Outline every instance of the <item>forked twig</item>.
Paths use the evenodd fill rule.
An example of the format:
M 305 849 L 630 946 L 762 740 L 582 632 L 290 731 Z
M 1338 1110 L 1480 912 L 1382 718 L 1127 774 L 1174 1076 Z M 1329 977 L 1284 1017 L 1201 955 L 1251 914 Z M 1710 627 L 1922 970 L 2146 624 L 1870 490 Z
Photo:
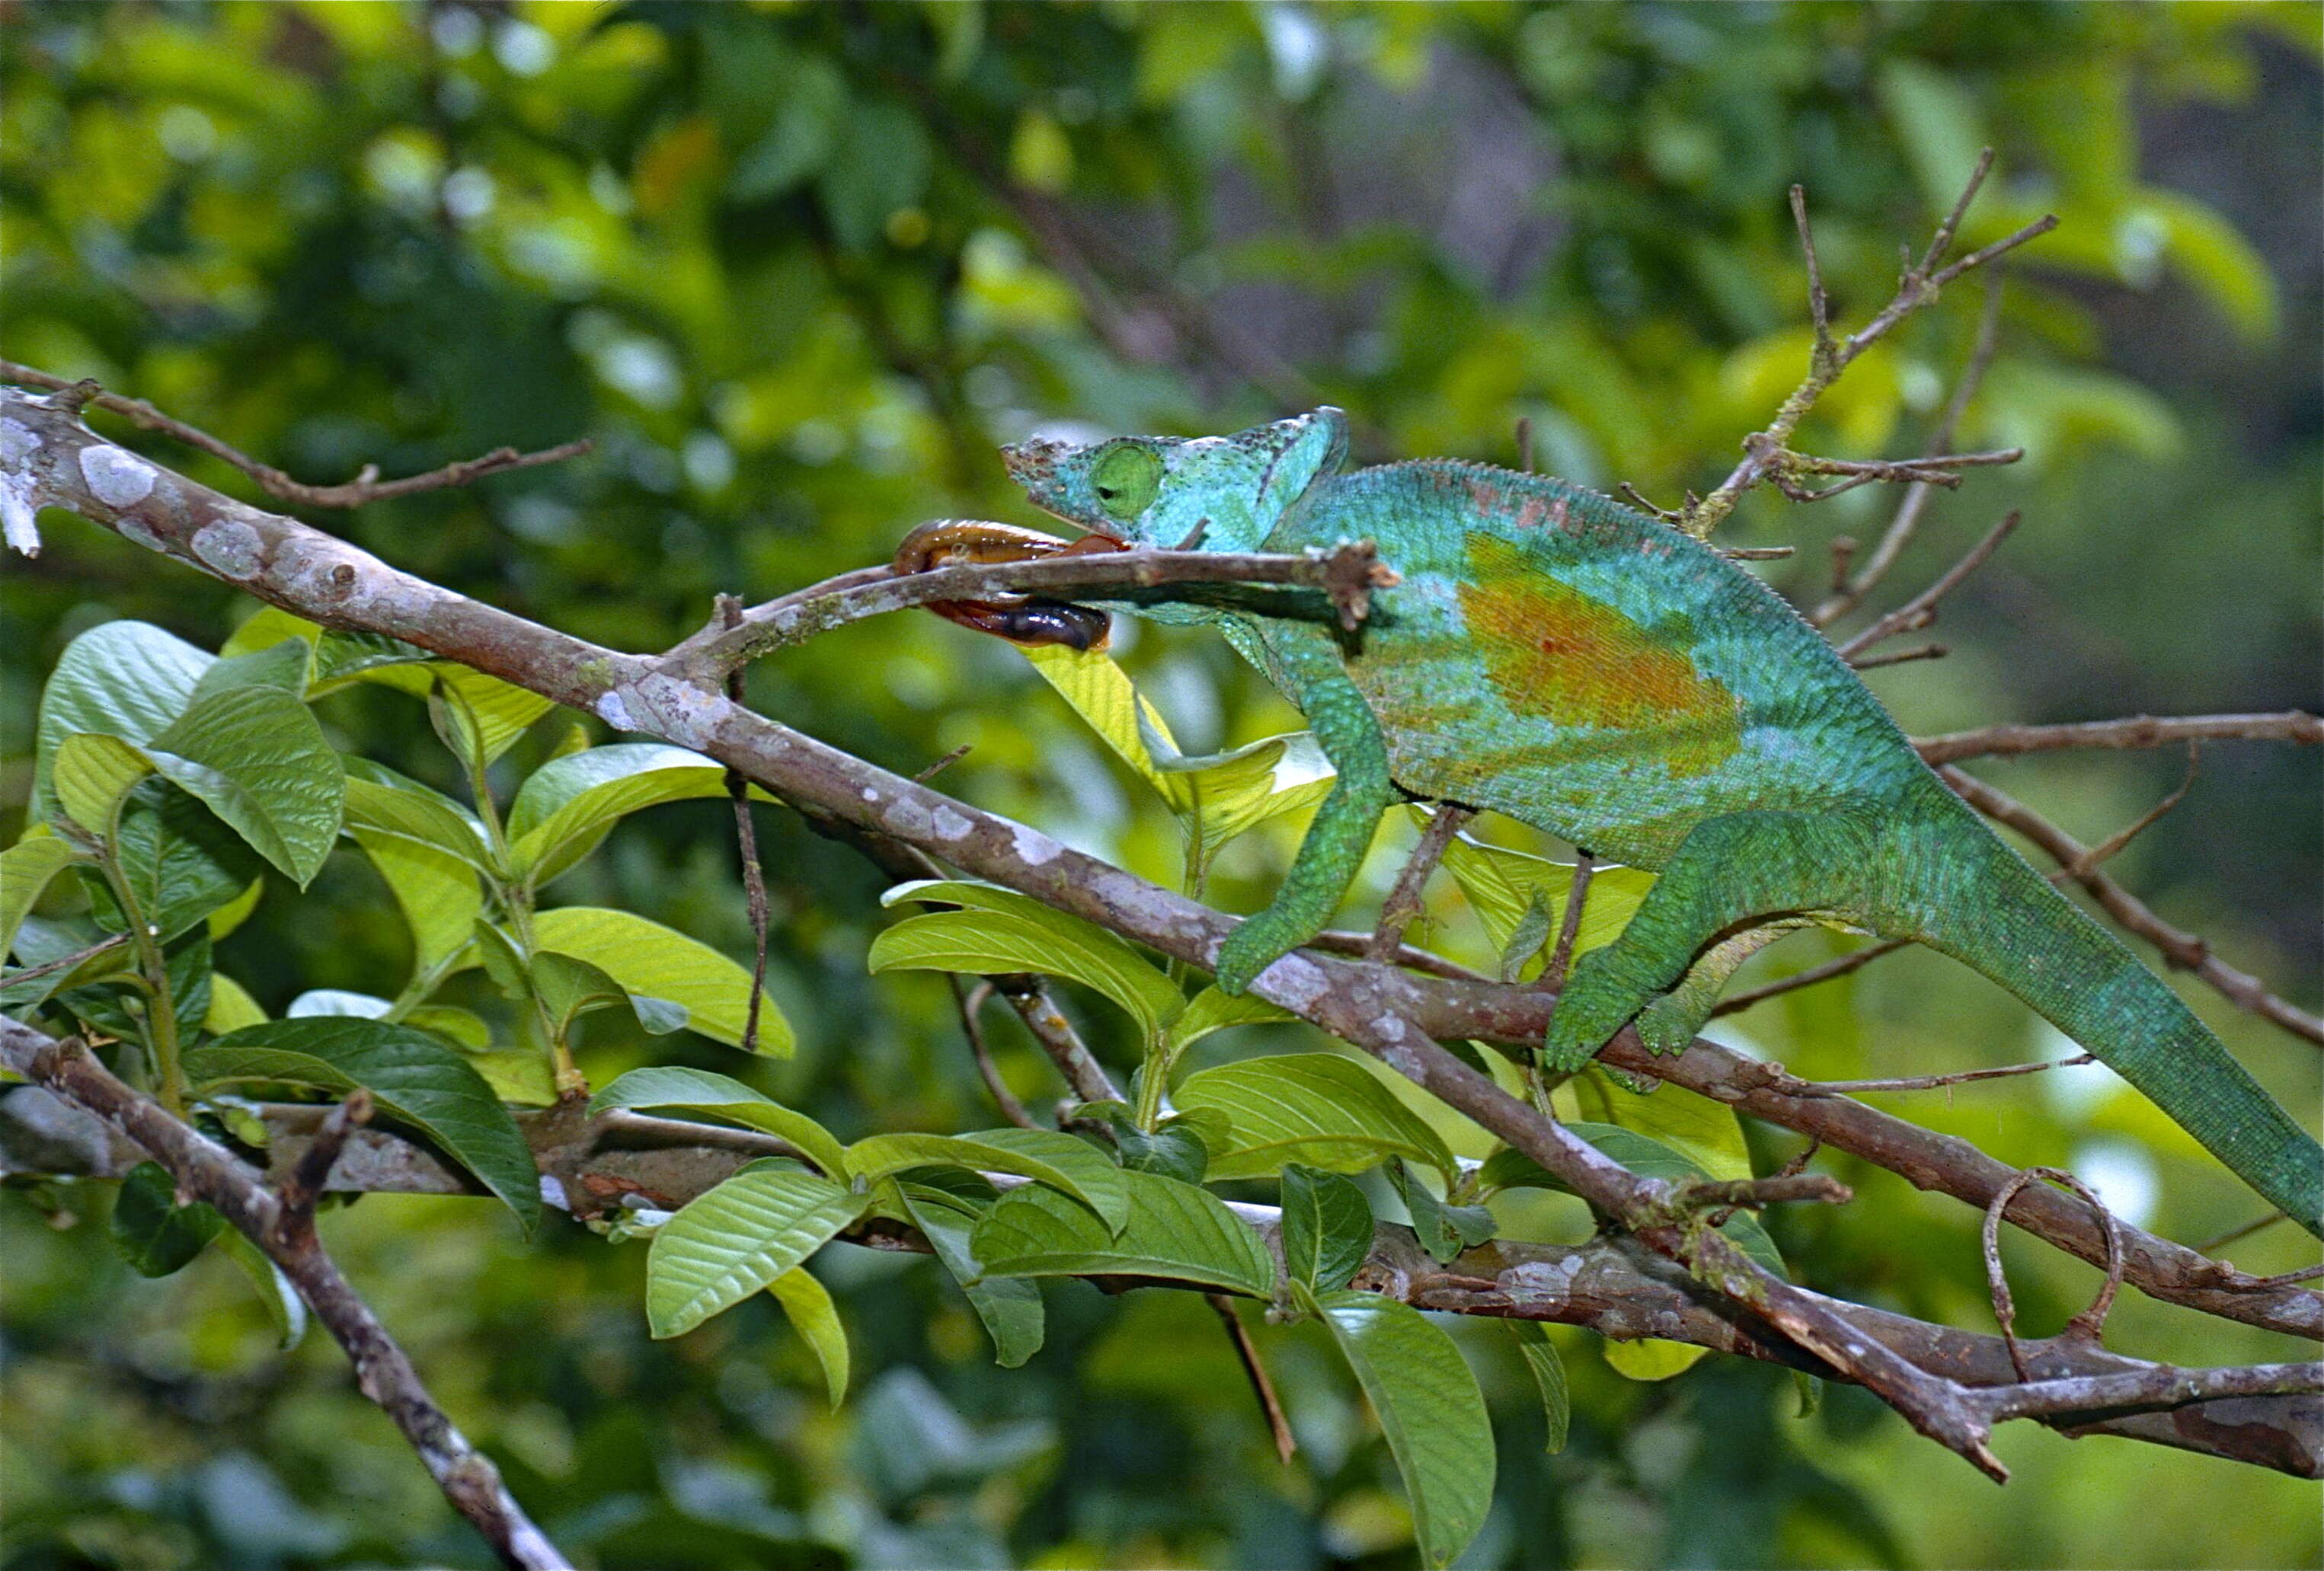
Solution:
M 1376 962 L 1389 962 L 1402 949 L 1404 932 L 1423 910 L 1425 887 L 1460 828 L 1474 816 L 1474 810 L 1450 804 L 1439 804 L 1384 903 L 1377 927 L 1364 951 L 1362 958 Z
M 1897 634 L 1923 628 L 1935 620 L 1939 603 L 1982 565 L 2018 525 L 2021 514 L 2013 509 L 1958 561 L 1926 589 L 1836 647 L 1842 658 L 1850 658 Z
M 334 485 L 310 485 L 252 457 L 210 434 L 171 418 L 148 402 L 105 391 L 91 380 L 76 382 L 28 366 L 0 359 L 0 380 L 50 389 L 125 418 L 142 427 L 161 432 L 221 460 L 254 481 L 272 497 L 295 504 L 342 510 L 423 492 L 462 486 L 492 474 L 558 462 L 591 452 L 594 443 L 586 438 L 528 454 L 508 446 L 416 475 L 380 482 L 375 465 L 365 464 L 355 481 Z

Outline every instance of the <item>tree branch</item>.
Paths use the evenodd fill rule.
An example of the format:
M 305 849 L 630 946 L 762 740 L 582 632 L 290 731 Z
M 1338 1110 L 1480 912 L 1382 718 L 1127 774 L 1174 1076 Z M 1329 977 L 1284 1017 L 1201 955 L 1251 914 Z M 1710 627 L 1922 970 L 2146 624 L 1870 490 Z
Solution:
M 170 1172 L 181 1192 L 209 1203 L 275 1263 L 354 1362 L 359 1389 L 395 1423 L 454 1508 L 475 1527 L 504 1565 L 526 1571 L 561 1571 L 568 1563 L 511 1498 L 490 1459 L 477 1452 L 435 1403 L 408 1357 L 322 1249 L 312 1228 L 312 1200 L 345 1139 L 364 1115 L 356 1102 L 335 1111 L 293 1167 L 281 1199 L 268 1192 L 245 1165 L 109 1072 L 77 1039 L 59 1042 L 6 1017 L 0 1017 L 0 1059 L 9 1069 L 118 1128 Z
M 2022 833 L 2060 863 L 2065 874 L 2089 892 L 2114 922 L 2153 943 L 2172 968 L 2191 971 L 2232 1002 L 2312 1043 L 2324 1046 L 2324 1021 L 2275 996 L 2257 978 L 2218 960 L 2204 939 L 2170 925 L 2092 861 L 2089 848 L 1996 787 L 1948 764 L 1937 769 L 1949 786 L 1980 813 Z
M 2277 712 L 2166 717 L 2142 715 L 2106 721 L 2040 725 L 2003 724 L 1913 740 L 1923 760 L 1934 766 L 1981 756 L 2012 756 L 2069 749 L 2137 749 L 2159 748 L 2179 742 L 2227 740 L 2273 740 L 2311 746 L 2324 744 L 2324 720 L 2308 712 L 2295 710 Z
M 147 402 L 106 392 L 93 381 L 74 382 L 34 368 L 0 359 L 0 380 L 53 390 L 73 400 L 124 416 L 140 427 L 160 432 L 215 456 L 249 477 L 271 496 L 295 505 L 346 510 L 375 501 L 423 492 L 463 486 L 491 474 L 558 462 L 589 453 L 595 445 L 587 438 L 527 454 L 509 446 L 417 475 L 383 482 L 376 479 L 376 466 L 365 465 L 357 480 L 336 485 L 312 486 L 248 455 L 209 434 L 169 417 Z

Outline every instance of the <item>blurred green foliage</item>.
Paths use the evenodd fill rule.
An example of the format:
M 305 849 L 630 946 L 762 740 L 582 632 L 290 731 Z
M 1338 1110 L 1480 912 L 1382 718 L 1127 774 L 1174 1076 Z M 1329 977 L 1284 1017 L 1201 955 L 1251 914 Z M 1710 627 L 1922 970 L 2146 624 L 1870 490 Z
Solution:
M 1327 399 L 1357 413 L 1371 455 L 1511 455 L 1511 422 L 1529 417 L 1544 468 L 1666 500 L 1716 481 L 1803 364 L 1804 282 L 1783 191 L 1804 183 L 1839 315 L 1860 322 L 1989 142 L 2001 156 L 1966 243 L 2056 210 L 2062 227 L 2012 263 L 1998 355 L 1961 440 L 2027 446 L 2028 462 L 1940 501 L 1892 588 L 1914 587 L 2011 504 L 2029 526 L 1946 613 L 1952 658 L 1877 679 L 1910 728 L 2315 703 L 2319 74 L 2312 5 L 420 5 L 338 4 L 11 5 L 0 44 L 0 354 L 141 397 L 314 482 L 593 436 L 590 458 L 318 519 L 412 571 L 605 643 L 647 649 L 690 631 L 720 590 L 764 595 L 881 557 L 913 523 L 944 515 L 1019 517 L 991 449 L 1038 427 L 1213 432 Z M 1048 1346 L 1007 1372 L 936 1263 L 836 1248 L 817 1258 L 855 1346 L 856 1395 L 826 1413 L 816 1358 L 764 1302 L 656 1344 L 641 1310 L 641 1255 L 553 1222 L 531 1245 L 483 1204 L 371 1198 L 326 1220 L 332 1246 L 559 1544 L 598 1566 L 1395 1565 L 1411 1533 L 1379 1437 L 1315 1327 L 1261 1334 L 1304 1447 L 1278 1469 L 1210 1310 L 1190 1296 L 1051 1285 Z M 1665 1384 L 1625 1381 L 1572 1332 L 1572 1440 L 1544 1456 L 1532 1379 L 1504 1339 L 1462 1328 L 1503 1443 L 1495 1511 L 1462 1565 L 2301 1565 L 2319 1555 L 2312 1489 L 2224 1463 L 2012 1428 L 2001 1494 L 1848 1390 L 1802 1420 L 1779 1374 L 1713 1358 Z M 6 1566 L 482 1563 L 330 1346 L 277 1355 L 263 1309 L 214 1253 L 166 1283 L 139 1280 L 95 1240 L 101 1191 L 62 1186 L 5 1199 Z M 971 744 L 945 785 L 1167 882 L 1182 864 L 1173 819 L 998 643 L 919 616 L 847 628 L 751 673 L 766 712 L 905 774 Z M 779 997 L 801 1039 L 794 1060 L 757 1064 L 594 1015 L 582 1058 L 593 1081 L 670 1057 L 742 1074 L 849 1137 L 991 1122 L 939 983 L 864 972 L 881 880 L 865 863 L 767 812 Z M 2243 746 L 2212 750 L 2197 795 L 2118 863 L 2162 910 L 2313 1006 L 2314 759 Z M 2064 1161 L 2182 1238 L 2244 1221 L 2250 1202 L 2141 1101 L 2059 1075 L 1901 1107 L 2012 1162 Z M 2047 1052 L 2019 1009 L 1958 968 L 1917 953 L 1730 1023 L 1807 1074 L 1917 1072 Z M 213 649 L 250 606 L 99 531 L 52 515 L 46 555 L 0 583 L 9 839 L 30 784 L 32 700 L 67 639 L 108 618 L 144 617 Z M 1988 1323 L 1969 1214 L 1844 1160 L 1858 1203 L 1771 1219 L 1788 1258 L 1821 1290 L 1973 1328 Z M 268 1009 L 316 986 L 387 993 L 410 965 L 404 930 L 365 863 L 339 855 L 303 896 L 279 882 L 217 958 Z M 681 802 L 630 822 L 551 899 L 635 910 L 738 954 L 748 942 L 724 805 Z M 1914 451 L 1970 348 L 1978 297 L 1967 286 L 1854 368 L 1803 436 L 1842 457 Z M 1290 729 L 1294 718 L 1219 646 L 1124 629 L 1117 642 L 1192 752 Z M 2006 786 L 2095 841 L 2169 788 L 2175 758 L 2095 756 L 1997 766 Z M 1775 581 L 1813 595 L 1832 534 L 1877 531 L 1895 499 L 1867 489 L 1811 510 L 1754 497 L 1731 537 L 1801 547 Z M 322 705 L 335 741 L 449 790 L 456 779 L 401 694 L 368 688 Z M 2124 1350 L 2202 1364 L 2299 1355 L 2278 1339 L 2129 1301 L 2113 1323 Z M 2287 1100 L 2314 1104 L 2316 1059 L 2202 994 L 2193 1001 Z M 2092 1272 L 2031 1247 L 2011 1252 L 2025 1324 L 2048 1332 L 2089 1292 Z M 1296 820 L 1226 848 L 1211 894 L 1248 910 L 1279 870 Z M 1245 1026 L 1204 1041 L 1202 1061 L 1319 1043 L 1293 1026 Z M 1429 940 L 1489 965 L 1475 920 L 1443 892 Z M 1571 1201 L 1513 1193 L 1503 1222 L 1573 1236 Z M 134 433 L 121 438 L 228 491 L 252 492 L 219 464 Z M 1001 1041 L 1003 1070 L 1028 1099 L 1057 1090 L 1028 1044 Z M 2254 1270 L 2299 1263 L 2285 1228 L 2238 1249 Z M 1078 997 L 1100 1050 L 1126 1070 L 1131 1044 Z M 558 744 L 552 727 L 503 760 L 512 782 Z M 1763 1167 L 1797 1143 L 1752 1131 Z M 1812 964 L 1810 937 L 1761 964 Z M 1376 898 L 1408 836 L 1375 858 Z

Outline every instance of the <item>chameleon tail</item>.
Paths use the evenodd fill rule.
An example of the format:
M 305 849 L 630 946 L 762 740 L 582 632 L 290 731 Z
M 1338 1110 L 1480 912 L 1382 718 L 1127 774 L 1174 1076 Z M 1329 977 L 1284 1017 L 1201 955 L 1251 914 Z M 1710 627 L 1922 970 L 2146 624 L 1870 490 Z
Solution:
M 2032 868 L 1932 777 L 1929 814 L 1917 828 L 1927 836 L 1921 846 L 1902 848 L 1925 880 L 1911 895 L 1913 936 L 1974 968 L 2010 991 L 2135 1087 L 2256 1190 L 2311 1233 L 2324 1237 L 2324 1151 L 2251 1077 L 2165 983 Z

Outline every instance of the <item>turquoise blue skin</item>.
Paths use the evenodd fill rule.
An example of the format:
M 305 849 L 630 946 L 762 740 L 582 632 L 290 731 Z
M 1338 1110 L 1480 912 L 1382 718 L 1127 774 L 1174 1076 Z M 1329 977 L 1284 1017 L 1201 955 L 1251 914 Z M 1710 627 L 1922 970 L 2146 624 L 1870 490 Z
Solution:
M 1110 607 L 1172 622 L 1213 622 L 1299 706 L 1339 774 L 1273 903 L 1237 928 L 1218 958 L 1219 985 L 1239 994 L 1277 958 L 1321 931 L 1340 904 L 1388 807 L 1406 796 L 1493 809 L 1660 877 L 1619 939 L 1577 961 L 1542 1048 L 1553 1070 L 1576 1069 L 1630 1020 L 1658 1052 L 1684 1045 L 1736 965 L 1784 925 L 1818 918 L 1929 944 L 2002 984 L 2139 1089 L 2269 1200 L 2324 1237 L 2324 1154 L 2154 974 L 2012 851 L 1923 765 L 1888 714 L 1825 640 L 1757 578 L 1697 540 L 1604 497 L 1554 479 L 1442 460 L 1397 464 L 1344 473 L 1345 418 L 1328 409 L 1224 437 L 1020 445 L 1003 456 L 1034 503 L 1067 521 L 1138 545 L 1222 551 L 1296 551 L 1369 537 L 1402 582 L 1378 593 L 1361 629 L 1182 604 Z

